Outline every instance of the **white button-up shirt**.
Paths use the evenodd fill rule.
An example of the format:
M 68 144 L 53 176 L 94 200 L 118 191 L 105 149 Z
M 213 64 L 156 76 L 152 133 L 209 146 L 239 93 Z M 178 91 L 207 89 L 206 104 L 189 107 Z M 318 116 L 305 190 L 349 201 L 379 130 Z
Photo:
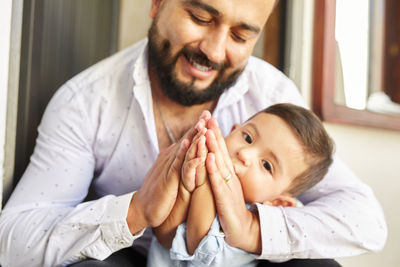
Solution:
M 73 78 L 60 88 L 49 103 L 40 125 L 36 146 L 29 165 L 0 216 L 0 262 L 2 266 L 52 266 L 72 263 L 87 257 L 103 259 L 119 249 L 133 245 L 144 251 L 150 245 L 149 233 L 133 236 L 128 229 L 126 217 L 133 192 L 139 189 L 147 172 L 159 154 L 147 65 L 147 40 L 144 40 L 97 64 Z M 337 157 L 325 179 L 300 197 L 305 207 L 285 208 L 257 205 L 261 225 L 262 251 L 260 258 L 273 259 L 338 257 L 355 255 L 370 250 L 374 251 L 382 248 L 386 238 L 387 229 L 381 209 L 370 188 L 358 180 L 355 176 Z M 261 60 L 251 57 L 244 71 L 236 83 L 221 95 L 213 114 L 217 118 L 224 135 L 228 133 L 234 123 L 242 123 L 256 112 L 274 103 L 285 102 L 304 105 L 302 98 L 293 83 L 279 71 Z M 95 200 L 86 201 L 87 194 Z

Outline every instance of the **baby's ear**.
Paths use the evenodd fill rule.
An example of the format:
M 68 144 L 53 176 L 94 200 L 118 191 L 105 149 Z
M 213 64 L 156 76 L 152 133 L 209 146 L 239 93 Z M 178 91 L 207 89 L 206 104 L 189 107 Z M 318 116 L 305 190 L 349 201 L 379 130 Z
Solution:
M 231 133 L 233 131 L 241 125 L 239 124 L 234 124 L 231 129 Z
M 281 195 L 271 201 L 265 201 L 263 204 L 274 206 L 291 207 L 295 207 L 296 205 L 296 199 L 293 197 L 289 195 L 283 195 L 285 194 Z

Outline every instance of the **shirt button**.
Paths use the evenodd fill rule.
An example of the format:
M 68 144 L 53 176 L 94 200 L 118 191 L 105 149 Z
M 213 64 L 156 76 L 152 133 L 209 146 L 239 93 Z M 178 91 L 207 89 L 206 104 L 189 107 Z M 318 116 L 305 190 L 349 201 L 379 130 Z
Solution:
M 127 243 L 123 240 L 121 239 L 117 242 L 121 245 L 125 245 Z

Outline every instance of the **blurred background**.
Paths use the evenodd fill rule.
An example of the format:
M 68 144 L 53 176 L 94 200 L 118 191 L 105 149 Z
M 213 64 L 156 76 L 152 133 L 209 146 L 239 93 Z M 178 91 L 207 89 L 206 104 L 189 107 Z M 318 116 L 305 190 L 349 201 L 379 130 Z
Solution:
M 388 242 L 382 252 L 337 260 L 345 267 L 400 266 L 400 255 L 397 250 L 400 239 L 400 217 L 397 205 L 397 196 L 400 192 L 400 34 L 400 0 L 281 0 L 267 24 L 266 28 L 255 49 L 254 55 L 264 59 L 283 71 L 293 80 L 312 109 L 322 118 L 327 129 L 336 142 L 337 152 L 362 180 L 372 187 L 384 210 L 389 230 Z M 151 21 L 148 15 L 151 0 L 1 0 L 0 8 L 0 174 L 2 178 L 0 198 L 4 204 L 25 168 L 32 152 L 37 134 L 36 129 L 48 101 L 60 85 L 87 67 L 145 37 Z

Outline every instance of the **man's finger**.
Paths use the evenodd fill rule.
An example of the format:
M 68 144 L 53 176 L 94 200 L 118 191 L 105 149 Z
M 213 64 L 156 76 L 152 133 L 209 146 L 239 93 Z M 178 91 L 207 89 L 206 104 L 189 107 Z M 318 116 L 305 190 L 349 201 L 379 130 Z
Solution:
M 214 118 L 213 118 L 209 120 L 207 125 L 209 128 L 209 129 L 213 131 L 214 135 L 223 159 L 231 171 L 233 171 L 233 168 L 229 154 L 229 152 L 226 145 L 225 140 L 219 127 L 217 120 Z
M 213 130 L 208 130 L 207 133 L 207 144 L 209 148 L 209 150 L 214 153 L 213 154 L 215 157 L 216 166 L 221 175 L 228 175 L 228 174 L 233 172 L 233 168 L 229 167 L 231 166 L 230 162 L 230 158 L 229 158 L 225 160 L 224 156 L 217 141 Z

